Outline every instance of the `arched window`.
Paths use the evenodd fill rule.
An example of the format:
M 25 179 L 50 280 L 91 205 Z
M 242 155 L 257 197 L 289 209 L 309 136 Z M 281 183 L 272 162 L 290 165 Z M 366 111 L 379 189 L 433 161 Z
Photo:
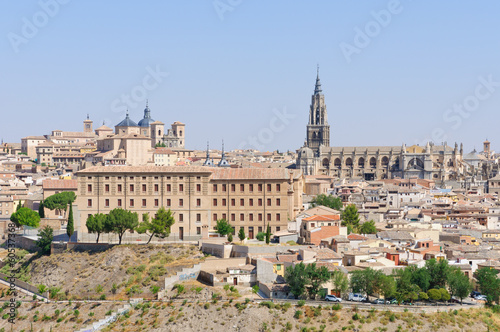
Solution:
M 334 166 L 337 168 L 341 168 L 341 160 L 338 158 L 336 158 L 334 162 Z
M 370 160 L 370 167 L 372 168 L 376 168 L 376 159 L 373 157 L 371 157 Z
M 358 160 L 358 167 L 363 168 L 364 168 L 365 163 L 365 159 L 362 157 L 361 156 Z
M 419 169 L 424 169 L 424 164 L 421 160 L 417 158 L 412 158 L 408 164 L 408 168 Z
M 389 163 L 389 158 L 386 156 L 383 157 L 381 162 L 384 167 L 388 165 Z
M 180 131 L 179 132 L 180 137 L 184 136 L 183 135 L 183 131 L 182 130 Z
M 322 162 L 323 167 L 327 167 L 328 169 L 329 165 L 329 161 L 328 158 L 324 158 Z
M 161 136 L 161 130 L 158 130 L 158 136 Z
M 352 167 L 353 163 L 351 158 L 347 158 L 346 161 L 346 166 L 351 167 Z

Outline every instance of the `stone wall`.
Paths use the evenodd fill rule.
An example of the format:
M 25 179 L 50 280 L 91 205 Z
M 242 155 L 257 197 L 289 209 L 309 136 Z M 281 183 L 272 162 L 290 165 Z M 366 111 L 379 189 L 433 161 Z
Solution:
M 64 252 L 65 250 L 80 251 L 91 252 L 104 251 L 114 246 L 114 244 L 104 243 L 93 243 L 71 242 L 52 242 L 51 249 L 51 254 L 55 254 Z
M 41 293 L 38 291 L 38 287 L 36 287 L 18 279 L 15 280 L 15 285 L 18 287 L 28 291 L 42 297 L 49 298 L 49 293 L 47 290 L 45 293 Z M 0 279 L 1 279 L 9 283 L 10 283 L 8 275 L 1 273 L 0 274 Z
M 182 271 L 177 272 L 176 275 L 174 275 L 165 279 L 165 290 L 172 288 L 177 282 L 187 280 L 195 280 L 197 279 L 200 272 L 201 266 L 201 264 L 197 264 L 190 268 L 183 268 Z
M 213 243 L 209 243 L 203 242 L 201 248 L 202 252 L 221 258 L 227 258 L 231 257 L 232 248 L 233 246 L 232 245 L 228 245 Z

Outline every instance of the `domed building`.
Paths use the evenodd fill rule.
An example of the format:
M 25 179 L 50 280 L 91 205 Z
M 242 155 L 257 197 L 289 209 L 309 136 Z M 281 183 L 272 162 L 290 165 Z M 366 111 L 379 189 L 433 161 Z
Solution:
M 144 117 L 138 123 L 139 128 L 140 126 L 140 133 L 145 136 L 150 137 L 151 135 L 151 124 L 156 121 L 151 118 L 151 112 L 148 106 L 148 102 L 146 103 L 146 107 L 144 110 Z

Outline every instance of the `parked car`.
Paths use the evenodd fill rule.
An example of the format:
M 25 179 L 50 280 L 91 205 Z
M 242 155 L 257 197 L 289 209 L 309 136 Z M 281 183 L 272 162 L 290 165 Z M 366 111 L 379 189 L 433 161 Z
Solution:
M 481 293 L 477 291 L 472 291 L 470 295 L 470 297 L 474 298 L 479 295 L 481 295 Z
M 397 301 L 397 299 L 393 298 L 390 298 L 386 299 L 386 304 L 395 304 L 399 303 Z
M 485 295 L 478 295 L 474 297 L 474 299 L 483 301 L 487 301 L 487 296 Z
M 333 295 L 326 295 L 325 297 L 325 301 L 337 302 L 341 302 L 342 300 L 342 299 L 337 297 Z
M 379 299 L 375 299 L 375 300 L 371 302 L 374 304 L 385 304 L 385 300 L 384 299 L 380 299 L 380 298 Z
M 359 293 L 349 293 L 348 300 L 351 301 L 357 301 L 362 302 L 366 301 L 366 297 Z

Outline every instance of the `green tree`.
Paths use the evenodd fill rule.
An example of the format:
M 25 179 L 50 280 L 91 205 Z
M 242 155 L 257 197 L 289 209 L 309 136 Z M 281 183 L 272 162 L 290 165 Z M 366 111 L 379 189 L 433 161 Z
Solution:
M 362 234 L 376 234 L 377 232 L 377 230 L 375 226 L 375 222 L 372 220 L 369 221 L 364 223 L 360 225 L 359 232 Z
M 462 304 L 464 298 L 468 296 L 472 289 L 472 286 L 468 276 L 461 272 L 460 268 L 454 268 L 451 272 L 448 277 L 448 285 L 452 296 L 459 298 Z
M 412 273 L 410 269 L 407 268 L 403 269 L 394 270 L 396 275 L 396 297 L 398 300 L 398 302 L 407 300 L 411 300 L 418 296 L 420 289 L 417 285 L 412 282 Z
M 38 248 L 40 248 L 40 254 L 45 255 L 45 254 L 50 255 L 51 248 L 51 244 L 53 240 L 53 229 L 49 226 L 45 226 L 45 227 L 38 231 L 38 236 L 39 238 L 35 243 Z
M 76 198 L 75 192 L 71 192 L 67 191 L 69 192 L 62 192 L 49 196 L 44 202 L 44 206 L 50 210 L 65 211 L 67 207 L 69 204 L 74 202 Z
M 233 232 L 233 230 L 230 224 L 224 219 L 220 219 L 216 221 L 216 225 L 214 228 L 220 236 L 225 236 Z
M 107 216 L 107 215 L 101 213 L 97 213 L 99 214 L 91 215 L 87 218 L 86 225 L 87 228 L 89 233 L 93 233 L 97 234 L 96 244 L 97 243 L 98 243 L 100 235 L 100 234 L 105 232 L 105 227 Z
M 438 290 L 440 289 L 436 289 L 432 288 L 434 289 L 429 289 L 427 292 L 428 297 L 430 300 L 437 301 L 441 300 L 442 296 L 442 293 Z
M 158 148 L 159 147 L 166 147 L 165 143 L 162 142 L 162 143 L 159 142 L 154 146 Z
M 331 275 L 331 279 L 333 286 L 333 291 L 337 294 L 341 295 L 346 292 L 349 286 L 349 281 L 348 276 L 341 271 L 339 270 L 335 270 Z
M 44 208 L 44 204 L 43 200 L 39 203 L 39 207 L 38 211 L 40 218 L 45 218 Z
M 350 204 L 344 209 L 341 216 L 342 220 L 342 226 L 346 226 L 352 230 L 354 232 L 356 232 L 359 228 L 359 216 L 358 211 L 355 205 L 354 204 Z
M 175 223 L 175 220 L 170 209 L 166 210 L 163 206 L 156 213 L 154 218 L 150 222 L 149 214 L 143 214 L 143 222 L 141 222 L 137 228 L 138 233 L 142 234 L 146 233 L 150 236 L 147 243 L 149 244 L 153 236 L 160 238 L 165 238 L 169 236 L 172 225 Z
M 381 282 L 384 276 L 382 272 L 371 268 L 366 269 L 352 272 L 351 279 L 351 288 L 353 292 L 357 292 L 362 293 L 368 295 L 381 294 Z
M 239 237 L 240 241 L 243 241 L 244 240 L 246 236 L 245 235 L 244 229 L 242 226 L 239 230 L 238 235 L 238 239 Z
M 256 239 L 260 241 L 264 241 L 266 237 L 266 233 L 262 232 L 258 232 L 257 236 L 256 234 Z
M 293 293 L 296 298 L 300 298 L 305 292 L 307 283 L 308 283 L 308 279 L 305 271 L 306 267 L 302 262 L 294 266 L 290 266 L 285 269 L 285 280 L 288 284 L 292 293 Z
M 311 207 L 322 206 L 328 207 L 339 211 L 341 210 L 343 206 L 342 201 L 339 197 L 335 197 L 331 195 L 320 194 L 313 198 L 311 202 Z
M 379 276 L 378 281 L 380 294 L 384 296 L 384 300 L 385 299 L 392 297 L 396 292 L 396 283 L 393 277 L 382 274 L 382 275 Z
M 20 199 L 16 208 L 16 212 L 20 210 L 23 206 L 21 201 Z
M 449 301 L 451 297 L 450 293 L 444 288 L 443 288 L 439 289 L 439 290 L 441 294 L 441 300 L 444 301 Z
M 497 275 L 498 271 L 494 269 L 488 267 L 484 267 L 479 269 L 475 272 L 475 277 L 479 286 L 479 288 L 482 294 L 486 295 L 487 299 L 487 304 L 491 305 L 493 301 L 499 304 L 500 290 L 500 280 Z
M 232 233 L 229 233 L 227 237 L 228 242 L 232 243 L 233 241 L 233 237 Z
M 310 298 L 313 299 L 320 293 L 320 289 L 321 285 L 330 279 L 330 275 L 327 267 L 323 266 L 318 268 L 316 267 L 316 263 L 312 263 L 307 265 L 305 270 L 307 277 L 308 287 L 306 287 L 308 293 Z
M 266 231 L 266 244 L 269 244 L 270 242 L 271 233 L 271 229 L 269 223 L 268 223 Z
M 112 232 L 118 235 L 119 239 L 119 244 L 121 244 L 124 233 L 128 230 L 133 231 L 138 225 L 138 217 L 137 213 L 118 208 L 115 208 L 109 213 L 105 223 L 105 230 L 108 232 Z
M 69 212 L 68 216 L 67 229 L 66 231 L 69 238 L 68 241 L 69 243 L 71 240 L 71 238 L 74 232 L 74 225 L 73 212 L 72 203 L 70 203 Z
M 445 288 L 448 277 L 450 271 L 450 267 L 447 260 L 445 259 L 438 260 L 434 259 L 426 260 L 425 267 L 429 274 L 430 278 L 430 283 L 429 288 L 434 288 L 438 289 L 441 288 Z
M 419 268 L 416 266 L 409 266 L 405 268 L 405 269 L 409 270 L 411 277 L 411 283 L 416 285 L 424 292 L 425 292 L 429 289 L 430 285 L 430 281 L 431 277 L 428 270 L 424 267 L 425 268 Z
M 34 211 L 28 208 L 22 207 L 19 209 L 14 213 L 10 216 L 10 220 L 15 223 L 18 227 L 23 226 L 28 226 L 36 228 L 39 227 L 40 217 L 37 212 Z

